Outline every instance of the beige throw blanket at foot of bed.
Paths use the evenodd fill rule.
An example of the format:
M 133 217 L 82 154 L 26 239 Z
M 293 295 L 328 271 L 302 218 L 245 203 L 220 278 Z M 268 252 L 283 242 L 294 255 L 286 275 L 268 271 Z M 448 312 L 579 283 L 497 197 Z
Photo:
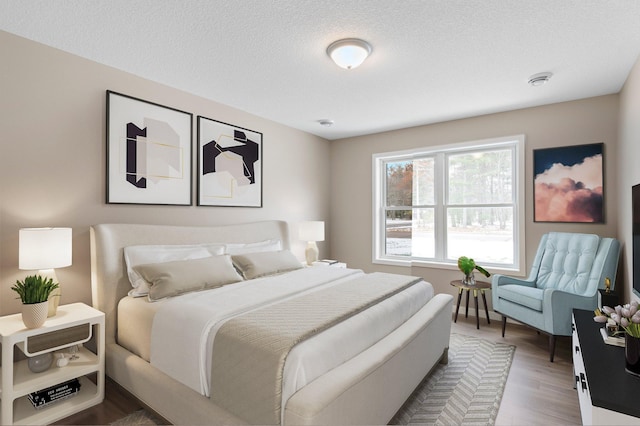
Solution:
M 212 354 L 211 385 L 211 400 L 253 424 L 279 424 L 281 415 L 282 373 L 285 360 L 290 350 L 298 343 L 338 323 L 411 286 L 422 279 L 414 277 L 382 273 L 374 273 L 353 279 L 343 284 L 285 301 L 241 315 L 226 322 L 218 331 L 215 337 Z

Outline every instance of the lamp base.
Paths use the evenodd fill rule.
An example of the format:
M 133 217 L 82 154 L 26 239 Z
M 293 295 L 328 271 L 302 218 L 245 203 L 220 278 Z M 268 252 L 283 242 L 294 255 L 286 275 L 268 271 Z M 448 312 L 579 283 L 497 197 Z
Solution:
M 61 295 L 61 292 L 59 287 L 57 288 L 51 292 L 48 298 L 48 317 L 52 317 L 56 315 Z
M 315 241 L 309 241 L 307 247 L 305 251 L 305 255 L 307 263 L 307 265 L 311 266 L 314 262 L 318 260 L 319 251 Z
M 47 317 L 52 317 L 56 315 L 57 310 L 61 295 L 61 291 L 59 286 L 51 292 L 48 298 L 48 313 Z M 47 269 L 45 270 L 38 270 L 39 274 L 45 278 L 51 278 L 54 283 L 58 283 L 57 276 L 54 269 Z

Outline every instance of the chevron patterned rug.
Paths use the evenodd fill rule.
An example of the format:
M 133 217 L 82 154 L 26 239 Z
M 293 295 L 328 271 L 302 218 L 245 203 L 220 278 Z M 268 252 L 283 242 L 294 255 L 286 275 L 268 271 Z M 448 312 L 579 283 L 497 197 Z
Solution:
M 439 364 L 429 376 L 424 379 L 390 423 L 396 425 L 494 425 L 515 350 L 515 346 L 492 342 L 474 337 L 455 334 L 451 334 L 448 364 Z
M 516 346 L 492 342 L 474 337 L 456 334 L 451 334 L 448 364 L 438 364 L 432 374 L 425 378 L 389 424 L 398 425 L 494 425 Z M 144 410 L 140 410 L 113 423 L 113 425 L 153 425 L 162 423 Z

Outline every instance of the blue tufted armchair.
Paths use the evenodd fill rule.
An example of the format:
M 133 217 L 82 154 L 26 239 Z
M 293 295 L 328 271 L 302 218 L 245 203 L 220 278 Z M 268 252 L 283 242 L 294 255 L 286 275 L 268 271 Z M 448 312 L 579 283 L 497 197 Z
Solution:
M 502 315 L 502 336 L 504 337 L 507 317 L 523 323 L 549 334 L 550 362 L 554 357 L 556 336 L 568 336 L 572 335 L 571 324 L 571 315 L 574 308 L 592 310 L 597 307 L 598 288 L 604 288 L 605 278 L 610 278 L 612 290 L 614 288 L 620 250 L 620 243 L 614 238 L 602 238 L 594 234 L 562 233 L 551 232 L 542 236 L 529 276 L 526 280 L 497 274 L 492 278 L 492 293 L 493 309 Z

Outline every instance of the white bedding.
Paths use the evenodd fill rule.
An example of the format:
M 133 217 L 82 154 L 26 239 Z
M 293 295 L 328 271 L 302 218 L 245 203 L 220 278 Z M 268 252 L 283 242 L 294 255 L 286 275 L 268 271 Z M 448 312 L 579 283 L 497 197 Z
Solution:
M 152 328 L 151 347 L 151 363 L 170 376 L 206 396 L 210 394 L 209 386 L 211 350 L 215 333 L 225 321 L 244 312 L 297 295 L 324 287 L 333 285 L 363 274 L 358 270 L 339 268 L 305 268 L 281 275 L 242 282 L 217 289 L 187 294 L 165 301 L 155 315 Z M 287 400 L 294 392 L 323 373 L 349 359 L 392 331 L 423 306 L 434 294 L 430 284 L 422 282 L 399 294 L 296 346 L 289 354 L 283 374 L 283 401 Z

